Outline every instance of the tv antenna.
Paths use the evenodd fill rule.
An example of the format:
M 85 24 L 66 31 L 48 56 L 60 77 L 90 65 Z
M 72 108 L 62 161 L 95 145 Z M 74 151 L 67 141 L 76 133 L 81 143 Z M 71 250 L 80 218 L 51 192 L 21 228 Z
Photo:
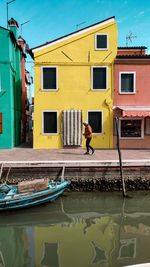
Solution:
M 25 24 L 30 22 L 30 20 L 27 21 L 21 24 L 21 37 L 22 35 L 22 26 Z
M 132 44 L 132 38 L 136 38 L 137 36 L 132 34 L 132 32 L 127 36 L 126 37 L 126 46 L 128 46 L 128 42 L 129 40 Z
M 6 3 L 7 7 L 7 30 L 8 28 L 8 5 L 17 0 L 13 0 L 11 1 L 10 1 Z
M 82 22 L 76 25 L 77 30 L 79 26 L 86 23 L 86 21 Z

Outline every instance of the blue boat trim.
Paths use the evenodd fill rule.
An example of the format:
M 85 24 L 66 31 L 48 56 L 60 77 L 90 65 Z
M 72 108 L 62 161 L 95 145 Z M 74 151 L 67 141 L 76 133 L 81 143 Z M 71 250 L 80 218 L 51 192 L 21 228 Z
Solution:
M 50 201 L 54 200 L 55 199 L 61 194 L 63 193 L 63 192 L 66 188 L 72 182 L 68 181 L 64 181 L 66 182 L 60 182 L 56 183 L 52 182 L 49 183 L 47 189 L 40 191 L 36 192 L 22 193 L 19 194 L 17 190 L 17 186 L 10 186 L 9 190 L 6 190 L 6 186 L 5 188 L 1 187 L 0 190 L 0 211 L 4 210 L 19 209 L 17 208 L 29 207 Z

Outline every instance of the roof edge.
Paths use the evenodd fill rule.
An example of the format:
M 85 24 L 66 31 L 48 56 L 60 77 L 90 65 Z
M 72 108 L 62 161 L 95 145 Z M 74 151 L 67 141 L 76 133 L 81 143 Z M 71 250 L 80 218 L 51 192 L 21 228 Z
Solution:
M 150 54 L 147 54 L 143 55 L 117 55 L 115 60 L 120 59 L 150 59 Z
M 127 46 L 123 47 L 119 47 L 117 48 L 121 50 L 122 49 L 147 49 L 147 47 L 145 46 L 136 46 L 130 47 L 132 46 L 128 47 Z
M 87 30 L 91 28 L 92 28 L 96 27 L 95 28 L 99 26 L 99 24 L 103 24 L 104 23 L 105 25 L 106 21 L 108 24 L 110 19 L 110 21 L 114 21 L 115 17 L 116 16 L 113 16 L 109 18 L 96 23 L 86 27 L 79 30 L 63 36 L 54 40 L 53 40 L 49 42 L 47 42 L 42 45 L 37 46 L 30 49 L 33 53 L 41 49 L 43 49 L 51 45 L 59 42 L 70 38 L 83 32 L 89 31 Z

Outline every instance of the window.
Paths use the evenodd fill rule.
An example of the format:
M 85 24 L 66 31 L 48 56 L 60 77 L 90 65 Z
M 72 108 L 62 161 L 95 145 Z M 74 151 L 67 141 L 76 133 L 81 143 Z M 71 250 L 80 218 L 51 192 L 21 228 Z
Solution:
M 96 34 L 95 37 L 95 50 L 108 50 L 108 34 Z
M 2 124 L 2 113 L 0 113 L 0 133 L 4 132 L 3 131 Z
M 107 87 L 108 74 L 107 74 L 108 72 L 107 67 L 103 66 L 94 66 L 96 67 L 92 67 L 91 76 L 92 74 L 91 80 L 92 84 L 91 86 L 93 91 L 100 90 L 105 90 L 109 89 Z
M 143 138 L 144 134 L 144 120 L 142 119 L 120 119 L 120 138 Z
M 96 134 L 102 134 L 103 132 L 103 112 L 101 111 L 88 111 L 87 115 L 88 121 L 88 122 L 92 128 L 92 132 Z
M 58 81 L 57 83 L 58 78 L 57 71 L 57 67 L 55 66 L 51 67 L 53 66 L 43 66 L 41 69 L 41 87 L 43 91 L 54 91 L 58 90 Z
M 58 267 L 60 266 L 59 261 L 59 250 L 58 243 L 49 243 L 45 242 L 44 244 L 43 257 L 41 263 L 42 266 L 51 266 L 51 267 L 53 266 Z
M 136 256 L 136 238 L 131 238 L 133 239 L 121 239 L 120 242 L 120 246 L 118 259 L 129 258 L 135 258 Z
M 120 72 L 119 85 L 119 89 L 120 93 L 125 94 L 134 94 L 135 92 L 135 72 Z
M 58 134 L 58 112 L 56 111 L 43 111 L 42 116 L 42 134 L 48 135 L 46 134 Z

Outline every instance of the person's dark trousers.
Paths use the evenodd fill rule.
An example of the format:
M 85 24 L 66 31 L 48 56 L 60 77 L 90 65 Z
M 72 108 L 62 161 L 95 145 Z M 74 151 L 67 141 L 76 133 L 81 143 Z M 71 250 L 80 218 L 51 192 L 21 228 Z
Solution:
M 93 152 L 93 148 L 94 147 L 90 146 L 91 138 L 87 138 L 86 141 L 86 145 L 87 151 L 89 154 L 89 150 L 90 148 Z

